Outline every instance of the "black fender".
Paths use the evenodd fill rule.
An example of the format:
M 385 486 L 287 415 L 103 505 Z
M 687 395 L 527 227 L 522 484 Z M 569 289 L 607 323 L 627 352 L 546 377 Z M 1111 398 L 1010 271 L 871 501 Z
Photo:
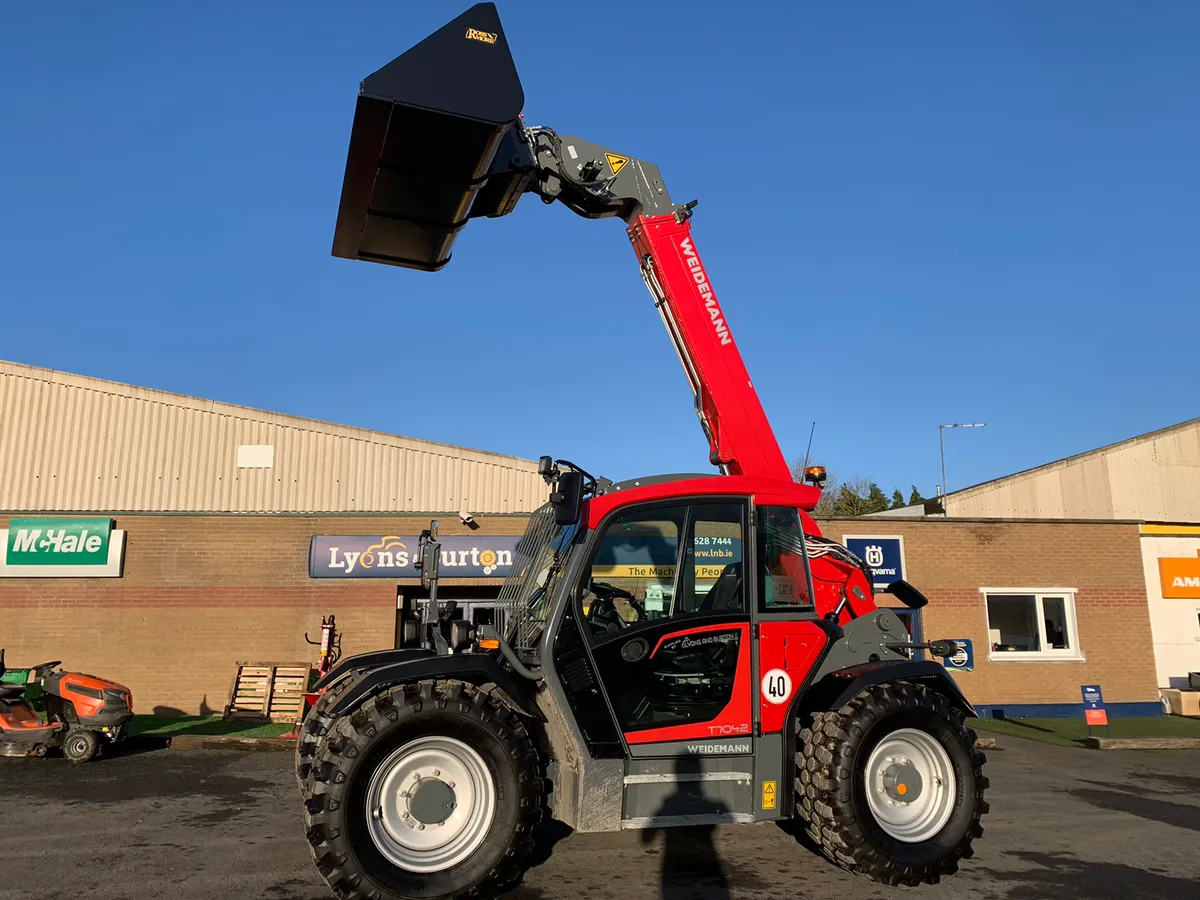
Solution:
M 346 658 L 338 662 L 313 688 L 317 691 L 324 690 L 352 671 L 359 672 L 420 657 L 432 656 L 434 651 L 424 648 L 402 648 L 367 652 Z
M 427 651 L 368 669 L 358 680 L 329 710 L 328 714 L 333 717 L 341 716 L 381 690 L 395 685 L 433 679 L 454 679 L 475 685 L 494 684 L 518 707 L 517 711 L 536 719 L 546 721 L 532 698 L 534 683 L 518 676 L 502 666 L 497 659 L 489 655 L 468 654 L 439 656 Z M 404 649 L 390 653 L 405 654 Z
M 852 666 L 832 672 L 813 684 L 797 702 L 793 715 L 803 712 L 828 711 L 839 709 L 864 690 L 876 684 L 904 681 L 921 683 L 943 695 L 968 717 L 978 717 L 977 713 L 943 665 L 932 660 L 882 660 Z

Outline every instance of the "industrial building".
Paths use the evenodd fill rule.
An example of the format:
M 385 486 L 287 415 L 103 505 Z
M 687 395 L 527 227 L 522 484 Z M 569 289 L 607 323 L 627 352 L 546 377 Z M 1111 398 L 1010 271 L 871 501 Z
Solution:
M 1140 562 L 1139 581 L 1145 597 L 1153 650 L 1156 687 L 1163 690 L 1188 688 L 1190 673 L 1200 672 L 1200 422 L 1197 418 L 900 509 L 878 514 L 879 519 L 966 524 L 970 522 L 1023 521 L 1075 528 L 1080 536 L 1107 533 L 1086 527 L 1103 524 L 1115 530 L 1121 540 L 1099 544 L 1091 537 L 1081 545 L 1069 539 L 1061 551 L 1087 562 L 1080 572 L 1109 571 L 1102 559 L 1118 547 L 1123 554 L 1134 548 Z M 1113 572 L 1107 590 L 1127 590 L 1127 579 Z M 1000 636 L 989 621 L 988 641 L 995 645 Z M 1104 620 L 1103 609 L 1096 610 L 1097 621 Z
M 546 500 L 534 461 L 267 412 L 0 361 L 0 607 L 4 612 L 0 641 L 13 665 L 54 659 L 128 684 L 142 712 L 222 712 L 238 663 L 312 661 L 323 615 L 335 614 L 346 654 L 396 645 L 399 617 L 423 597 L 412 558 L 418 534 L 436 517 L 444 538 L 440 597 L 456 600 L 467 617 L 485 622 L 529 513 Z M 821 522 L 824 533 L 844 542 L 872 567 L 879 588 L 902 577 L 925 591 L 931 602 L 921 611 L 898 610 L 916 636 L 961 639 L 965 651 L 947 664 L 968 695 L 986 712 L 1012 716 L 1072 714 L 1081 707 L 1080 686 L 1102 684 L 1111 715 L 1157 713 L 1161 692 L 1200 666 L 1200 419 L 882 516 Z
M 494 600 L 505 571 L 483 560 L 501 561 L 525 526 L 526 514 L 545 501 L 546 488 L 532 461 L 261 411 L 0 361 L 0 520 L 5 556 L 0 559 L 0 646 L 7 646 L 9 665 L 60 659 L 71 668 L 109 676 L 131 687 L 141 711 L 222 712 L 239 662 L 315 661 L 315 649 L 304 638 L 319 636 L 322 616 L 335 614 L 345 655 L 394 645 L 399 607 L 420 589 L 410 550 L 435 516 L 458 565 L 445 566 L 443 595 L 464 602 Z M 63 542 L 93 543 L 98 559 L 64 564 Z M 59 538 L 38 555 L 23 554 L 15 539 L 44 541 Z M 461 522 L 458 512 L 472 513 L 471 525 Z

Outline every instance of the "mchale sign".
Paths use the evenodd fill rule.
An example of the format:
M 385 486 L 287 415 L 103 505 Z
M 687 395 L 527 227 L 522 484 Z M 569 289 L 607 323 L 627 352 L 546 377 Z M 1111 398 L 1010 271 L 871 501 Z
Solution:
M 314 535 L 310 542 L 309 575 L 313 578 L 413 578 L 421 576 L 415 564 L 419 545 L 417 536 L 377 535 Z M 441 545 L 440 578 L 481 577 L 503 577 L 508 574 L 520 536 L 443 536 L 438 539 Z
M 4 554 L 0 562 L 0 577 L 120 577 L 125 532 L 112 529 L 113 520 L 89 518 L 14 518 L 10 520 L 9 529 L 0 531 Z

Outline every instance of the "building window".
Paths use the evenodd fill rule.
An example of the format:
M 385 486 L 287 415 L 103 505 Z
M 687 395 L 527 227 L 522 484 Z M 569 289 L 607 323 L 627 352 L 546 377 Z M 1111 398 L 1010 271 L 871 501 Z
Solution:
M 1083 659 L 1078 642 L 1075 614 L 1074 589 L 998 589 L 984 588 L 988 626 L 989 660 L 1047 659 Z

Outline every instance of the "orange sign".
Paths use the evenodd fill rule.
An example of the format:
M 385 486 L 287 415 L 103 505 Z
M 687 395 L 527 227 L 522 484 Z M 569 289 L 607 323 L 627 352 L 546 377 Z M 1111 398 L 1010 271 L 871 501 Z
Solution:
M 1089 726 L 1106 726 L 1108 722 L 1106 710 L 1102 709 L 1086 709 L 1085 714 L 1086 724 Z
M 1172 599 L 1200 599 L 1200 550 L 1196 557 L 1172 558 L 1159 558 L 1160 578 L 1163 598 Z

